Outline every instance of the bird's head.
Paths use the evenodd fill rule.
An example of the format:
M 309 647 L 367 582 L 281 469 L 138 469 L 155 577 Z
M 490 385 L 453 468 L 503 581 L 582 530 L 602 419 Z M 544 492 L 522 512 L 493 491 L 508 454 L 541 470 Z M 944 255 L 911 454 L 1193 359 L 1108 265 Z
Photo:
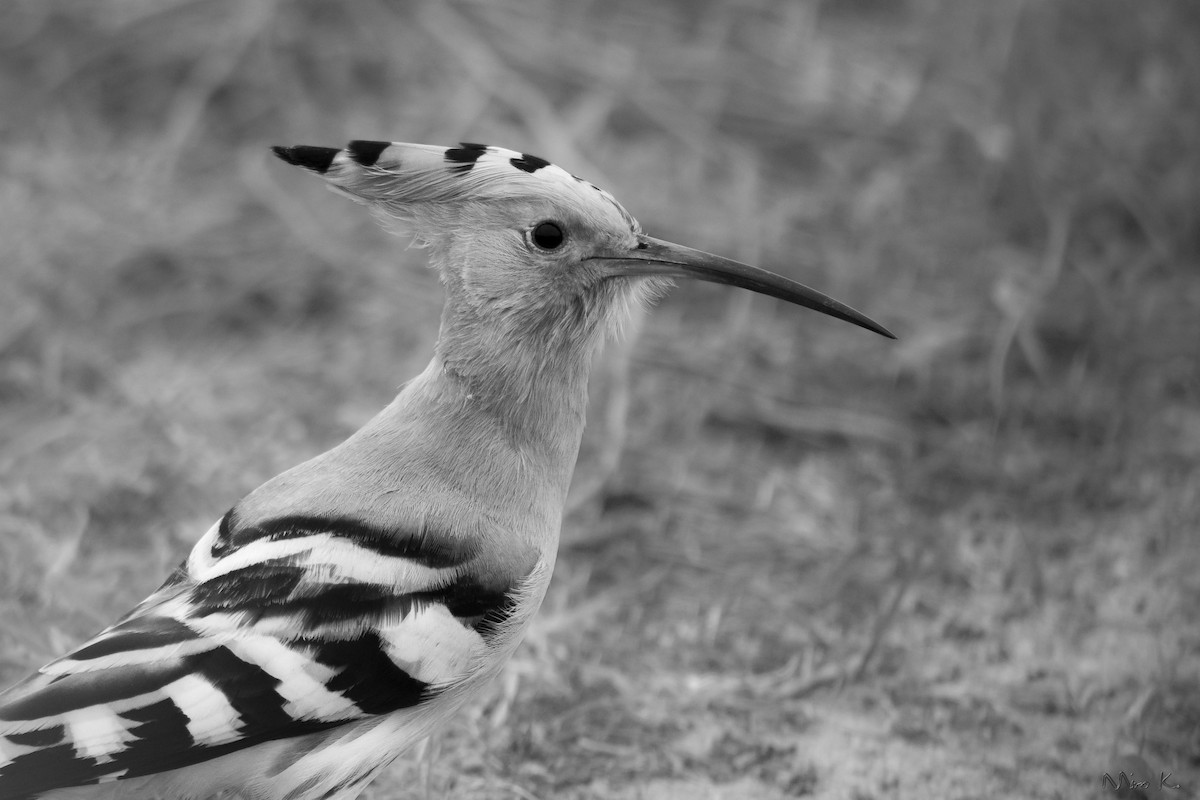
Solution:
M 335 189 L 368 206 L 382 219 L 402 221 L 419 242 L 430 247 L 450 297 L 444 324 L 454 325 L 456 315 L 479 336 L 536 332 L 538 339 L 583 340 L 621 321 L 623 305 L 669 278 L 692 278 L 738 286 L 811 308 L 890 337 L 886 329 L 854 310 L 806 286 L 758 268 L 646 236 L 634 218 L 607 192 L 536 156 L 470 142 L 453 147 L 354 140 L 344 149 L 303 146 L 273 148 L 280 159 L 322 175 Z

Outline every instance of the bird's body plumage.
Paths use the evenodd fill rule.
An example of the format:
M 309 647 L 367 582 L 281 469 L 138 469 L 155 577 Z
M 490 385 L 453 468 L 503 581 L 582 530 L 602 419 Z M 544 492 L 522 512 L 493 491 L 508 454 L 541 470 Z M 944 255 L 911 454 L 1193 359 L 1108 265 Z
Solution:
M 696 276 L 765 291 L 880 330 L 856 312 L 786 279 L 643 236 L 635 221 L 610 195 L 535 156 L 471 143 L 454 148 L 358 141 L 341 150 L 310 147 L 276 148 L 280 158 L 324 176 L 335 189 L 410 228 L 440 271 L 447 298 L 434 359 L 384 410 L 341 445 L 270 480 L 237 503 L 207 532 L 161 588 L 113 626 L 0 695 L 0 800 L 89 798 L 295 800 L 351 800 L 390 761 L 433 730 L 501 670 L 542 601 L 553 570 L 564 503 L 582 432 L 591 355 L 632 304 L 657 288 L 653 274 L 675 276 L 695 267 Z

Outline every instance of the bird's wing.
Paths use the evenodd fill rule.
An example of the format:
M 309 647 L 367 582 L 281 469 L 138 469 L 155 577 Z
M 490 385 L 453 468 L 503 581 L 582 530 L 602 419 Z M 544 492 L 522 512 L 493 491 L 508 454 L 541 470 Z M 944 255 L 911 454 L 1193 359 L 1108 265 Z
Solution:
M 187 766 L 270 740 L 293 737 L 420 705 L 491 665 L 497 636 L 505 631 L 535 563 L 522 575 L 501 576 L 480 568 L 478 555 L 419 534 L 404 536 L 345 520 L 290 518 L 235 531 L 231 514 L 210 530 L 166 584 L 119 622 L 0 696 L 0 799 L 30 797 L 48 789 L 135 777 Z

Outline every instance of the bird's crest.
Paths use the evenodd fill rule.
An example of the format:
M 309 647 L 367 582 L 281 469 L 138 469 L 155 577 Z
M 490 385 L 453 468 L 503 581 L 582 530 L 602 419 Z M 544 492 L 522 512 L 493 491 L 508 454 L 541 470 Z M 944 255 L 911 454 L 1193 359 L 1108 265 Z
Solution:
M 606 191 L 537 156 L 490 145 L 464 142 L 454 147 L 407 143 L 355 140 L 342 149 L 309 146 L 273 147 L 275 155 L 290 164 L 301 166 L 321 175 L 335 188 L 361 202 L 385 207 L 396 216 L 408 217 L 411 207 L 509 199 L 556 197 L 585 207 L 599 200 L 614 207 L 635 234 L 641 230 L 636 220 Z

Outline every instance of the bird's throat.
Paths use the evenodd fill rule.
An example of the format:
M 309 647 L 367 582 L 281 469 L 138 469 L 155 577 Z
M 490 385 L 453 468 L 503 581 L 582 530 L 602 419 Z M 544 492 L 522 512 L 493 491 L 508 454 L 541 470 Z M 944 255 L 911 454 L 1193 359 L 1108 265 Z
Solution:
M 482 317 L 449 307 L 443 316 L 435 358 L 440 365 L 445 391 L 467 406 L 490 417 L 520 444 L 557 446 L 566 439 L 577 445 L 583 428 L 587 401 L 587 384 L 594 356 L 608 331 L 610 319 L 590 304 L 581 303 L 568 314 L 539 315 L 512 313 Z
M 525 446 L 558 448 L 570 440 L 577 444 L 584 425 L 587 400 L 587 384 L 595 345 L 548 348 L 533 338 L 526 340 L 495 341 L 464 354 L 452 346 L 439 347 L 436 359 L 441 373 L 442 395 L 466 410 L 490 418 L 514 443 Z

